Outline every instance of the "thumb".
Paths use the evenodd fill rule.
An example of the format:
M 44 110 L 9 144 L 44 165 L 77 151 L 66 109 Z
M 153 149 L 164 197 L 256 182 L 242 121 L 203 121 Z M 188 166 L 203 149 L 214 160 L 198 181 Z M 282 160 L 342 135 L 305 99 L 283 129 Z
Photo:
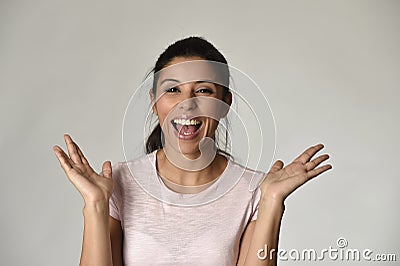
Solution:
M 102 173 L 104 177 L 112 179 L 112 171 L 111 162 L 109 161 L 105 161 L 102 166 Z
M 284 165 L 284 164 L 281 160 L 277 160 L 272 166 L 270 170 L 270 172 L 276 172 L 282 169 Z

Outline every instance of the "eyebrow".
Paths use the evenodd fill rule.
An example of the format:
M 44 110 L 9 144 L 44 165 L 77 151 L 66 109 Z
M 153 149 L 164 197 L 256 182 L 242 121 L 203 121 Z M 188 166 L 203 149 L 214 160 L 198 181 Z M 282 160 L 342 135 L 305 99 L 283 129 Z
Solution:
M 160 86 L 166 82 L 170 81 L 178 83 L 180 83 L 180 81 L 175 79 L 167 78 L 168 79 L 164 79 L 160 84 Z M 210 80 L 200 80 L 198 81 L 194 81 L 196 84 L 201 83 L 210 83 L 214 84 L 216 83 Z
M 164 79 L 160 84 L 161 85 L 166 82 L 170 81 L 179 83 L 179 81 L 175 79 L 174 79 L 166 78 L 168 79 Z

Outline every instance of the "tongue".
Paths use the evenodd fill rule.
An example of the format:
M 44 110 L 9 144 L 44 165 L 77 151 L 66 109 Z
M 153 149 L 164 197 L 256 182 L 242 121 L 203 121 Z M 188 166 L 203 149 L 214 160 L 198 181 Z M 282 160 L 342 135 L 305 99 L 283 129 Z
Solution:
M 194 125 L 186 125 L 182 126 L 179 130 L 180 133 L 191 133 L 196 131 L 198 127 Z

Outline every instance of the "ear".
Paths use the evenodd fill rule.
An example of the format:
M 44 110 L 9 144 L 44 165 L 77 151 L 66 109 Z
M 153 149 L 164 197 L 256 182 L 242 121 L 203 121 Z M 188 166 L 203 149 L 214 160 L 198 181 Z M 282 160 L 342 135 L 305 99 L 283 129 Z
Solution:
M 232 103 L 232 94 L 229 90 L 225 96 L 224 102 L 230 107 Z M 226 117 L 228 113 L 230 108 L 222 108 L 224 109 L 221 114 L 221 118 L 222 118 Z
M 150 90 L 149 93 L 152 106 L 153 113 L 157 116 L 158 114 L 156 106 L 154 100 L 155 100 L 155 96 L 152 90 Z
M 225 101 L 230 107 L 232 103 L 232 94 L 229 90 L 227 94 L 226 93 Z

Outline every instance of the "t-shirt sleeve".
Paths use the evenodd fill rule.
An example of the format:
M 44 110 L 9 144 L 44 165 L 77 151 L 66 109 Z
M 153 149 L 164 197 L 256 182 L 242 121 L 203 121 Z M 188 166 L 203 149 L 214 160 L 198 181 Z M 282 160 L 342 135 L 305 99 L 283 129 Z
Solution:
M 258 215 L 258 210 L 259 204 L 261 193 L 261 191 L 259 187 L 256 187 L 258 188 L 254 191 L 253 206 L 251 218 L 251 221 L 255 221 L 257 219 Z
M 117 164 L 112 167 L 112 174 L 114 182 L 114 189 L 109 201 L 109 214 L 114 218 L 120 221 L 121 221 L 120 209 L 121 205 L 121 173 L 120 169 L 119 164 Z

